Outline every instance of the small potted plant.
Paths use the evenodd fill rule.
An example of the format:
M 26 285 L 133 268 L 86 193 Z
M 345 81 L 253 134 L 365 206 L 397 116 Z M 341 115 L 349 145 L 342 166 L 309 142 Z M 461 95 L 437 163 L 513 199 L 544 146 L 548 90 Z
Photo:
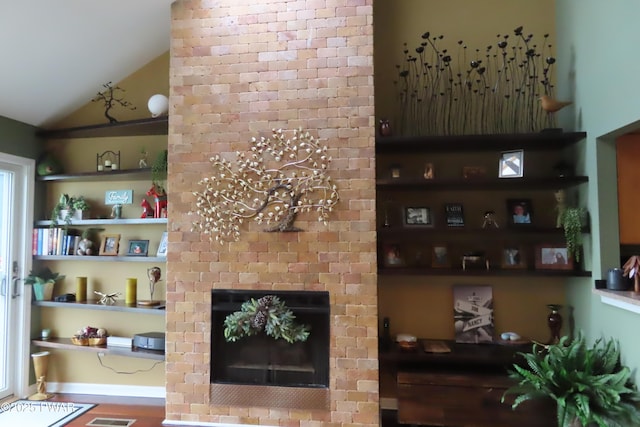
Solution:
M 24 283 L 32 285 L 34 291 L 35 299 L 39 301 L 45 301 L 52 300 L 54 286 L 57 281 L 64 279 L 65 276 L 52 272 L 48 267 L 44 267 L 38 270 L 31 270 L 28 276 L 24 279 Z
M 584 208 L 566 207 L 561 214 L 559 221 L 563 228 L 567 250 L 567 256 L 573 255 L 576 262 L 580 262 L 580 250 L 582 246 L 582 233 L 583 221 L 586 215 L 586 211 Z
M 72 220 L 83 220 L 84 212 L 88 212 L 90 208 L 89 204 L 84 198 L 84 196 L 74 197 L 67 195 L 69 194 L 64 193 L 60 197 L 53 209 L 51 215 L 52 227 L 58 226 L 58 221 L 64 222 L 66 226 L 70 225 Z
M 618 426 L 623 427 L 640 425 L 640 411 L 637 406 L 640 401 L 640 394 L 631 378 L 631 372 L 628 367 L 621 365 L 619 346 L 613 339 L 599 339 L 589 348 L 582 333 L 572 340 L 565 336 L 556 344 L 544 345 L 536 343 L 530 353 L 518 353 L 525 358 L 523 364 L 514 364 L 509 376 L 518 383 L 506 391 L 502 398 L 503 403 L 508 395 L 516 395 L 512 405 L 514 409 L 527 400 L 544 398 L 552 400 L 556 403 L 558 427 L 583 427 L 592 426 L 607 427 Z

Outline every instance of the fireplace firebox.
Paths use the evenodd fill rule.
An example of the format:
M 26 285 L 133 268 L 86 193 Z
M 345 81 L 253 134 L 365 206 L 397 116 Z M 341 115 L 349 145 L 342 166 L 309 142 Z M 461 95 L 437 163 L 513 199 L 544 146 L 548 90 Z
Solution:
M 212 290 L 211 366 L 210 384 L 265 385 L 290 387 L 325 388 L 329 386 L 329 293 L 320 291 L 265 291 L 232 289 L 234 290 Z M 275 339 L 263 332 L 256 335 L 241 338 L 234 342 L 227 342 L 224 333 L 224 322 L 228 315 L 240 310 L 243 303 L 252 299 L 256 300 L 269 295 L 277 296 L 294 313 L 296 323 L 307 325 L 310 333 L 306 341 L 302 342 L 289 343 L 283 339 Z

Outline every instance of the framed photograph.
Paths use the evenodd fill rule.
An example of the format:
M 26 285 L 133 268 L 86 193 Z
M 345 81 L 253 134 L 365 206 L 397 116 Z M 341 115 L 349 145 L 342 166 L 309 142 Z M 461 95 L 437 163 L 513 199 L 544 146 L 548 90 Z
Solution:
M 127 255 L 130 256 L 148 256 L 149 240 L 129 240 L 128 244 L 128 248 Z
M 167 254 L 168 238 L 168 232 L 166 231 L 162 233 L 161 239 L 158 248 L 156 256 L 159 257 L 166 256 Z
M 563 244 L 541 244 L 536 247 L 535 265 L 536 269 L 545 270 L 572 270 L 574 267 L 573 262 L 573 258 L 568 256 L 567 249 Z
M 431 209 L 427 207 L 404 207 L 403 213 L 404 225 L 407 226 L 416 226 L 429 227 L 433 226 L 433 222 L 432 213 Z
M 99 255 L 113 256 L 117 256 L 119 251 L 119 247 L 120 235 L 118 234 L 108 234 L 103 236 L 103 239 L 99 251 Z
M 450 268 L 451 264 L 448 246 L 444 244 L 434 244 L 432 251 L 432 264 L 431 262 L 433 268 Z
M 499 178 L 518 178 L 523 177 L 524 163 L 524 150 L 516 150 L 514 151 L 501 152 L 499 163 Z
M 446 223 L 447 227 L 465 227 L 464 218 L 463 205 L 459 203 L 446 203 L 445 206 L 445 215 Z
M 505 269 L 523 269 L 527 267 L 525 253 L 522 246 L 518 245 L 505 245 L 502 250 L 501 255 L 501 267 Z
M 453 290 L 453 299 L 454 305 L 453 309 L 455 336 L 455 341 L 459 343 L 489 343 L 493 342 L 495 333 L 492 287 L 487 285 L 454 285 Z
M 530 199 L 507 199 L 507 213 L 509 224 L 517 226 L 522 225 L 528 224 L 532 224 L 533 214 L 533 210 L 532 203 Z
M 393 267 L 404 266 L 405 263 L 399 245 L 393 244 L 385 244 L 383 247 L 383 262 L 385 266 L 389 267 Z

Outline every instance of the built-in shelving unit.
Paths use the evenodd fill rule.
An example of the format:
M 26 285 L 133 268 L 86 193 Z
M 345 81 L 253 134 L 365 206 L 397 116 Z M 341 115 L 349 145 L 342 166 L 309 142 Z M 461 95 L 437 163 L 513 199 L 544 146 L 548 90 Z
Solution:
M 134 348 L 109 346 L 104 345 L 96 346 L 86 346 L 76 345 L 72 343 L 70 338 L 50 338 L 46 340 L 32 340 L 32 343 L 37 346 L 42 348 L 46 348 L 97 353 L 108 355 L 122 356 L 163 361 L 165 358 L 164 352 L 150 350 L 146 350 Z
M 70 174 L 61 174 L 42 176 L 35 178 L 39 181 L 45 181 L 49 182 L 56 181 L 65 181 L 69 182 L 76 181 L 86 181 L 90 182 L 95 181 L 137 180 L 147 180 L 151 179 L 151 168 L 128 169 L 121 169 L 112 171 L 92 172 L 86 172 Z
M 168 134 L 168 116 L 164 116 L 156 118 L 148 118 L 119 122 L 60 129 L 42 130 L 37 133 L 38 136 L 49 139 L 86 138 L 108 137 L 129 136 L 164 135 Z
M 88 256 L 66 255 L 41 255 L 39 256 L 34 256 L 33 259 L 36 260 L 61 261 L 70 261 L 93 262 L 138 262 L 136 263 L 145 262 L 166 262 L 166 257 L 136 256 Z

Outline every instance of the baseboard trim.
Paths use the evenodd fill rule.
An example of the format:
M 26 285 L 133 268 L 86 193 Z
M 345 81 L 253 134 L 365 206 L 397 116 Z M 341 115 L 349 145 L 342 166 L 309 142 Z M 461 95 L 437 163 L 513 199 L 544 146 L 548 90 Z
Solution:
M 164 399 L 166 395 L 165 387 L 155 386 L 138 386 L 126 385 L 104 384 L 76 383 L 61 383 L 47 382 L 47 391 L 51 393 L 85 394 L 96 395 L 134 397 L 155 398 L 160 398 Z

